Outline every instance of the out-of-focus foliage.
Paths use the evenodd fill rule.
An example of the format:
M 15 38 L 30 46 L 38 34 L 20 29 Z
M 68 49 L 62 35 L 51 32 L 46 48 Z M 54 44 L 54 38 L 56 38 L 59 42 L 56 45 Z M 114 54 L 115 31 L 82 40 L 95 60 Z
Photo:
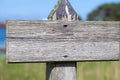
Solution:
M 80 16 L 78 16 L 78 20 L 82 20 Z
M 88 20 L 97 21 L 120 21 L 120 3 L 112 3 L 110 4 L 104 4 L 100 6 L 95 10 L 94 10 L 89 14 L 88 15 Z

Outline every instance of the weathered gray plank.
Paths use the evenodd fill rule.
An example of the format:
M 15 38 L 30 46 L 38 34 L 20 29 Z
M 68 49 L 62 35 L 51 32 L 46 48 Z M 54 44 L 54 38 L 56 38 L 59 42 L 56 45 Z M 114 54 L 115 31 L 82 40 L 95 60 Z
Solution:
M 73 41 L 71 42 L 76 41 L 85 42 L 85 41 L 89 42 L 104 41 L 120 41 L 120 22 L 76 22 L 65 22 L 53 21 L 55 22 L 49 21 L 17 21 L 8 21 L 8 26 L 7 37 L 13 39 L 11 38 L 15 39 L 20 40 L 18 39 L 25 40 L 37 40 L 46 42 L 56 42 Z
M 69 42 L 48 42 L 50 43 L 45 42 L 33 41 L 21 41 L 17 40 L 13 41 L 9 40 L 9 42 L 7 44 L 8 49 L 7 51 L 8 61 L 13 62 L 29 62 L 46 61 L 75 61 L 92 60 L 118 60 L 119 58 L 119 42 Z
M 73 22 L 49 21 L 8 21 L 7 24 L 7 50 L 7 58 L 8 62 L 42 62 L 61 61 L 76 61 L 95 60 L 119 60 L 120 50 L 120 42 L 119 44 L 120 38 L 120 22 Z M 67 27 L 65 26 L 68 25 Z

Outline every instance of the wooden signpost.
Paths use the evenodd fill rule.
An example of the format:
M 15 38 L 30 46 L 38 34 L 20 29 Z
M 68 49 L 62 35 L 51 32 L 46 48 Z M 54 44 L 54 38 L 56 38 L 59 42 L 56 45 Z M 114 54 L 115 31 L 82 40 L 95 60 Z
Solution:
M 10 62 L 59 62 L 64 61 L 62 62 L 69 61 L 87 61 L 106 60 L 119 60 L 120 58 L 120 22 L 84 22 L 76 21 L 72 22 L 56 21 L 8 21 L 7 24 L 7 47 L 6 45 L 7 51 L 7 61 Z
M 64 61 L 77 61 L 104 60 L 119 60 L 119 55 L 120 51 L 119 48 L 120 42 L 119 44 L 120 38 L 120 23 L 118 22 L 78 22 L 80 21 L 75 22 L 71 22 L 53 21 L 8 21 L 7 24 L 7 56 L 8 62 L 45 62 Z
M 60 21 L 52 21 L 51 20 L 45 21 L 7 21 L 6 28 L 7 29 L 6 34 L 6 55 L 7 61 L 11 63 L 22 62 L 49 62 L 47 65 L 47 80 L 76 80 L 76 62 L 81 61 L 100 61 L 109 60 L 107 61 L 114 60 L 120 60 L 120 22 L 110 22 L 106 21 L 106 22 L 101 21 L 95 22 L 97 21 L 74 21 L 77 16 L 74 15 L 74 19 L 69 13 L 69 18 L 64 16 L 56 18 Z M 60 11 L 58 9 L 56 13 L 54 12 L 55 14 Z M 64 20 L 65 21 L 61 21 L 61 19 Z M 68 1 L 66 0 L 61 0 L 64 1 Z M 51 19 L 51 16 L 48 17 Z M 56 16 L 53 14 L 52 14 L 52 15 Z M 71 20 L 73 21 L 69 21 L 70 20 Z

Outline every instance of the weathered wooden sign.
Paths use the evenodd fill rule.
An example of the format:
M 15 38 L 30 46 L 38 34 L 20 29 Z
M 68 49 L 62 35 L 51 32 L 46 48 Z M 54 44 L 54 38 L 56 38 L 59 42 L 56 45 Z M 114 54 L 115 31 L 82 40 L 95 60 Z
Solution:
M 119 60 L 120 58 L 120 22 L 94 22 L 88 22 L 90 21 L 85 22 L 73 21 L 75 22 L 55 21 L 7 21 L 7 40 L 6 45 L 7 51 L 6 49 L 7 61 L 10 62 L 42 62 L 61 61 L 81 61 L 102 60 Z

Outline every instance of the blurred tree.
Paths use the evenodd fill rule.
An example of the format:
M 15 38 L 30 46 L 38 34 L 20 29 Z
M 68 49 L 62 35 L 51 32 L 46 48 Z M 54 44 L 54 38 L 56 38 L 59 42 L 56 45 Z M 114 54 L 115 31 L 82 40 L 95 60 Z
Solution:
M 104 4 L 100 6 L 95 10 L 93 11 L 89 14 L 88 15 L 88 19 L 87 20 L 97 21 L 95 20 L 99 21 L 103 21 L 101 20 L 106 21 L 120 21 L 120 3 L 112 3 L 110 4 Z
M 79 21 L 82 20 L 81 16 L 79 15 L 78 14 L 78 19 Z

